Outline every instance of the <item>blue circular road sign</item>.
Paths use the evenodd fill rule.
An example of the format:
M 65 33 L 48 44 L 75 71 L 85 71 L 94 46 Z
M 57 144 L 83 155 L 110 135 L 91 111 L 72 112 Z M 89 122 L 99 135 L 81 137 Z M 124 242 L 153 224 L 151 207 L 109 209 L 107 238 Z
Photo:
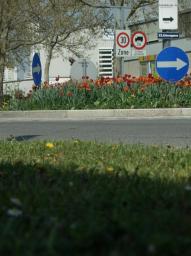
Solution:
M 180 80 L 187 74 L 189 67 L 189 60 L 187 55 L 182 49 L 175 47 L 170 47 L 163 49 L 158 55 L 156 61 L 156 69 L 160 77 L 170 82 L 176 82 Z
M 41 63 L 39 56 L 38 52 L 37 54 L 36 52 L 33 57 L 32 66 L 32 74 L 34 82 L 36 86 L 40 87 L 41 83 L 42 72 Z

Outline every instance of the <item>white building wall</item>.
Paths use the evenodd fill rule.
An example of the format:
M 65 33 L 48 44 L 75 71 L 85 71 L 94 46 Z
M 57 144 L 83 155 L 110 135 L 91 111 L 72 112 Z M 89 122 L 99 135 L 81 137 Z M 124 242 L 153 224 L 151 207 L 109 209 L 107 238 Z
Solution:
M 51 61 L 50 65 L 49 74 L 50 81 L 55 81 L 55 79 L 58 75 L 61 77 L 69 77 L 70 75 L 70 69 L 71 67 L 68 58 L 69 58 L 69 54 L 66 52 L 65 51 L 62 57 L 61 53 L 59 56 L 57 53 L 57 56 L 52 58 Z M 42 81 L 44 81 L 44 71 L 46 59 L 46 54 L 44 49 L 41 49 L 40 52 L 40 57 L 42 69 Z
M 55 81 L 55 77 L 59 76 L 65 78 L 70 78 L 71 66 L 69 61 L 69 57 L 73 56 L 66 51 L 65 51 L 63 55 L 59 55 L 56 57 L 52 58 L 50 65 L 49 76 L 50 74 L 50 81 Z M 84 53 L 83 57 L 81 58 L 86 58 L 94 63 L 96 67 L 97 71 L 99 71 L 99 49 L 112 49 L 113 47 L 113 39 L 109 38 L 100 38 L 97 42 L 96 46 L 94 48 L 88 49 Z M 45 63 L 46 59 L 44 50 L 40 50 L 40 54 L 42 69 L 42 81 L 44 81 L 44 71 Z M 76 61 L 79 59 L 74 57 Z
M 4 77 L 4 81 L 10 81 L 17 80 L 17 68 L 5 68 Z
M 132 61 L 125 61 L 124 64 L 124 69 L 126 74 L 130 74 L 134 76 L 139 76 L 140 74 L 140 67 L 139 60 L 134 60 Z

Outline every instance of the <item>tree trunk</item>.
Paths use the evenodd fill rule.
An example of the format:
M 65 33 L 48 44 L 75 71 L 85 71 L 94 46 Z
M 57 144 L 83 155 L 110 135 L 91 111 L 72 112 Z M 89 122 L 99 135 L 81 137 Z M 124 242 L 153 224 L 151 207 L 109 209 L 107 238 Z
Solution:
M 44 73 L 44 80 L 47 82 L 49 82 L 49 73 L 50 63 L 52 58 L 53 48 L 52 46 L 49 46 L 47 49 L 46 59 Z
M 6 52 L 7 48 L 8 32 L 8 28 L 5 24 L 4 27 L 1 23 L 0 32 L 1 30 L 0 39 L 0 107 L 2 106 L 3 100 L 3 86 L 4 72 L 6 65 Z
M 0 107 L 2 106 L 3 100 L 3 81 L 4 77 L 5 63 L 5 56 L 0 54 Z

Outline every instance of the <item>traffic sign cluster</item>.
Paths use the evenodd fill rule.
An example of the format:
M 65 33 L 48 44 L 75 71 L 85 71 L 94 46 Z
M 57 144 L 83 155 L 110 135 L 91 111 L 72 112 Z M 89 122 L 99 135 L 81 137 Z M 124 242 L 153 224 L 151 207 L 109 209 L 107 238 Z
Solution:
M 147 38 L 145 33 L 141 31 L 138 31 L 132 34 L 132 36 L 131 37 L 131 32 L 128 30 L 116 30 L 116 57 L 124 57 L 137 56 L 146 55 L 146 51 L 145 49 L 147 42 Z M 132 44 L 133 49 L 131 52 L 131 45 Z
M 167 47 L 162 50 L 157 56 L 156 61 L 156 69 L 159 76 L 167 81 L 174 83 L 180 80 L 187 74 L 189 67 L 189 59 L 186 53 L 181 49 L 177 47 Z M 166 40 L 177 39 L 179 38 L 179 33 L 172 31 L 178 28 L 178 0 L 159 0 L 159 29 L 162 29 L 162 32 L 158 32 L 158 38 Z

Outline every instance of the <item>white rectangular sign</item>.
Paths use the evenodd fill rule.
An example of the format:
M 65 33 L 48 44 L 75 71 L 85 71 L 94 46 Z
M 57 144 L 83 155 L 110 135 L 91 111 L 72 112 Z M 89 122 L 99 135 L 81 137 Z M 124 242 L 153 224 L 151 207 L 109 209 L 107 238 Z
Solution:
M 140 50 L 132 49 L 132 55 L 133 57 L 137 57 L 146 56 L 146 49 Z
M 178 1 L 176 0 L 159 0 L 159 27 L 160 29 L 169 30 L 177 29 L 178 27 Z
M 128 30 L 116 30 L 115 33 L 115 42 L 116 48 L 115 46 L 116 53 L 116 57 L 127 57 L 131 56 L 131 38 L 130 31 Z

